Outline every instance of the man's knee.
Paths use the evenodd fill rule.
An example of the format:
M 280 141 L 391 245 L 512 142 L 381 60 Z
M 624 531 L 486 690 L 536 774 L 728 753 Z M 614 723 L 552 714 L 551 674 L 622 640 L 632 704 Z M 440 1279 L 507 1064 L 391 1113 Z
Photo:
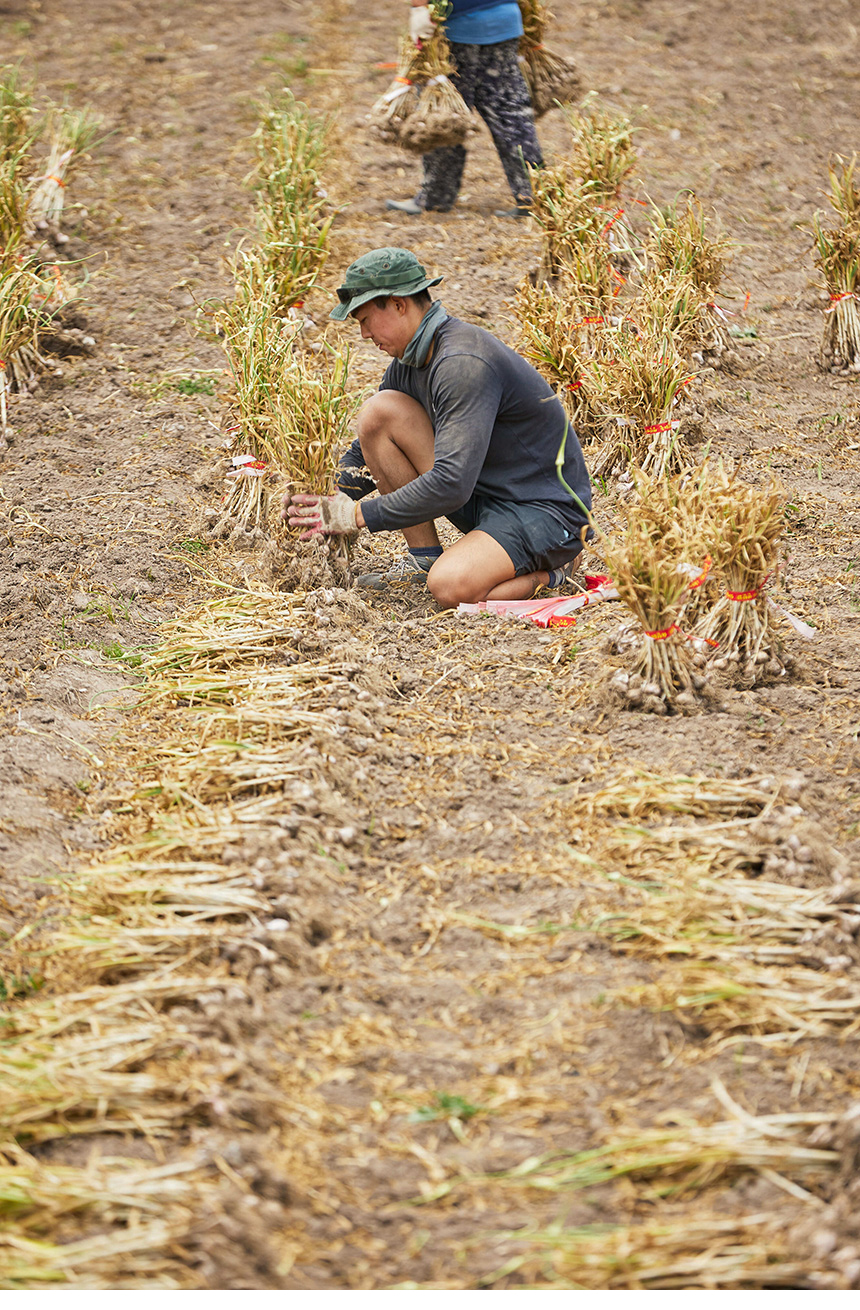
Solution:
M 428 471 L 434 463 L 434 431 L 428 415 L 418 401 L 402 392 L 389 390 L 376 393 L 363 404 L 357 418 L 357 433 L 365 463 L 374 471 L 388 463 L 390 453 L 395 449 L 405 456 L 417 473 Z
M 363 403 L 358 412 L 356 420 L 356 431 L 365 459 L 370 445 L 385 436 L 390 425 L 391 407 L 386 398 L 388 393 L 378 392 Z
M 428 572 L 427 583 L 428 588 L 435 601 L 444 609 L 455 608 L 463 600 L 459 593 L 458 581 L 448 573 L 439 570 L 439 561 Z
M 413 408 L 422 408 L 410 397 L 397 391 L 389 390 L 375 393 L 363 403 L 358 412 L 356 423 L 356 429 L 364 451 L 366 441 L 373 441 L 381 439 L 391 439 L 394 432 L 404 422 L 408 423 L 413 414 Z
M 432 596 L 442 608 L 454 608 L 461 603 L 469 603 L 482 598 L 477 593 L 474 578 L 454 560 L 444 555 L 432 566 L 428 574 L 427 584 Z

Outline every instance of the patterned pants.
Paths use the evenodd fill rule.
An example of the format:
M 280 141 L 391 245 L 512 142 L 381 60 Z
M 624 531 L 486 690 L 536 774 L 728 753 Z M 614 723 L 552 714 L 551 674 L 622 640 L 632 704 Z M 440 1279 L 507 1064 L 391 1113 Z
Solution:
M 518 203 L 529 203 L 532 189 L 524 163 L 540 166 L 543 162 L 528 90 L 518 62 L 518 38 L 487 45 L 450 43 L 451 60 L 455 68 L 455 85 L 469 107 L 477 111 L 487 124 L 511 190 Z M 423 156 L 423 183 L 415 199 L 426 209 L 445 211 L 452 209 L 460 187 L 467 153 L 463 146 L 437 148 Z

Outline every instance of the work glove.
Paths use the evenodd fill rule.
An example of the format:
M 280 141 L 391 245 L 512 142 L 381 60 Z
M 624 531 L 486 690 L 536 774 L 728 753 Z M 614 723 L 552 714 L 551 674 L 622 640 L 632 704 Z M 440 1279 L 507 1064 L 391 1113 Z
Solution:
M 414 44 L 418 45 L 423 41 L 429 40 L 434 36 L 436 29 L 428 6 L 411 7 L 409 23 L 409 33 Z
M 285 497 L 282 518 L 286 518 L 289 527 L 300 531 L 299 540 L 308 540 L 321 535 L 334 535 L 341 536 L 357 534 L 358 530 L 355 516 L 356 502 L 344 493 L 339 491 L 331 496 L 319 496 L 304 494 Z

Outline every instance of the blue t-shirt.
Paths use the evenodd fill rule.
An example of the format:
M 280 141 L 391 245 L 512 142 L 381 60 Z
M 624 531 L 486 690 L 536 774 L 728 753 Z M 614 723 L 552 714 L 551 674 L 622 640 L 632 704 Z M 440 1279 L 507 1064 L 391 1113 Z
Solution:
M 449 42 L 457 44 L 492 44 L 520 37 L 523 32 L 522 16 L 516 0 L 491 0 L 484 4 L 474 4 L 467 0 L 452 0 L 452 12 L 445 22 L 445 34 Z

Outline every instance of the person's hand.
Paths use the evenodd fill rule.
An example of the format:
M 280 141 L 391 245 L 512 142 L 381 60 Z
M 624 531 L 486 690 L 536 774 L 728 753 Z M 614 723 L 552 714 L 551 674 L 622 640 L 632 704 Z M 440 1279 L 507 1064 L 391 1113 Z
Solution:
M 410 36 L 414 44 L 418 45 L 423 41 L 429 40 L 434 36 L 436 29 L 428 5 L 412 6 L 410 13 L 409 26 Z
M 350 535 L 359 531 L 356 519 L 356 502 L 339 490 L 334 495 L 325 497 L 303 494 L 285 497 L 282 517 L 287 520 L 289 527 L 300 531 L 299 540 L 308 540 L 323 535 Z

